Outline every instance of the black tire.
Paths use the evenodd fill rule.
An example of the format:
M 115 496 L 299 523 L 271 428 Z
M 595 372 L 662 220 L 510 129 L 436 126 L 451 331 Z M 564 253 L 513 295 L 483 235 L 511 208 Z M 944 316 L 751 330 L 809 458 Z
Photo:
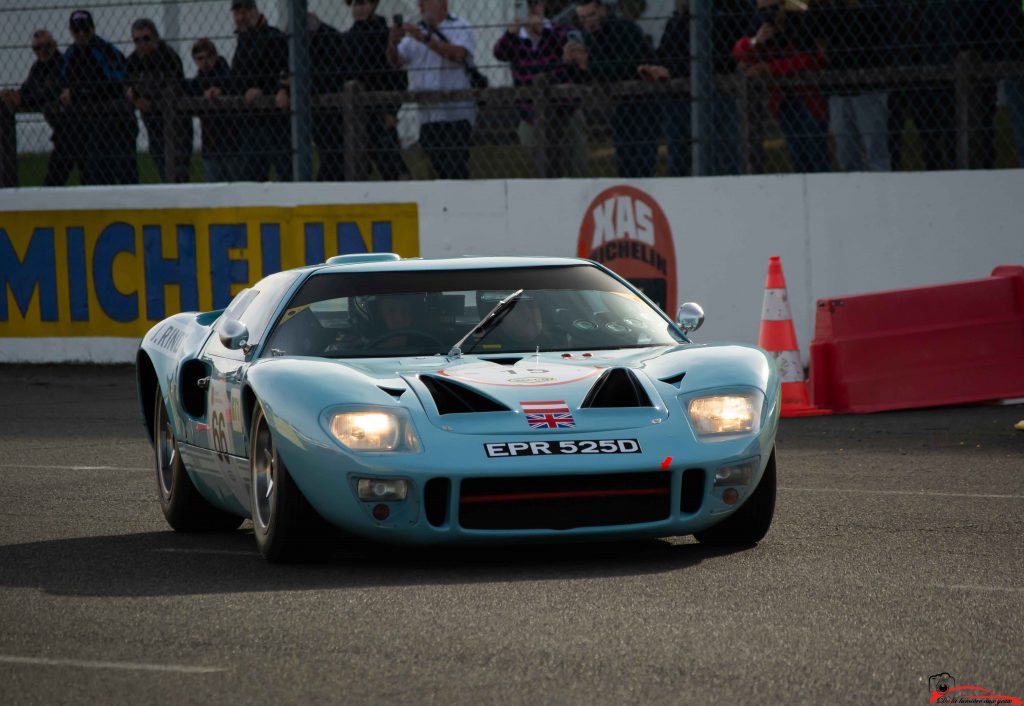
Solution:
M 706 530 L 693 534 L 698 541 L 709 546 L 749 546 L 757 543 L 767 534 L 773 519 L 776 497 L 776 461 L 774 448 L 770 459 L 760 482 L 752 494 L 739 509 L 722 522 Z
M 244 518 L 219 509 L 207 501 L 197 490 L 184 467 L 162 394 L 158 389 L 155 396 L 153 445 L 158 495 L 163 513 L 168 523 L 174 530 L 182 532 L 206 532 L 235 530 L 242 524 Z
M 258 548 L 262 556 L 270 563 L 290 563 L 316 560 L 325 556 L 333 547 L 335 536 L 333 530 L 310 505 L 292 479 L 279 454 L 261 405 L 257 403 L 253 415 L 250 438 L 250 498 L 253 527 Z

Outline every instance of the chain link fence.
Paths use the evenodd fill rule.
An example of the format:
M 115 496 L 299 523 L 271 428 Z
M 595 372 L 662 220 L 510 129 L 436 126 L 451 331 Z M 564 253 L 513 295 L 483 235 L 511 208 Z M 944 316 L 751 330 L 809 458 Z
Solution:
M 0 186 L 159 182 L 392 180 L 441 178 L 638 177 L 786 172 L 996 168 L 1024 165 L 1024 8 L 1020 0 L 610 0 L 182 0 L 144 3 L 102 2 L 73 7 L 60 0 L 9 0 L 0 10 Z

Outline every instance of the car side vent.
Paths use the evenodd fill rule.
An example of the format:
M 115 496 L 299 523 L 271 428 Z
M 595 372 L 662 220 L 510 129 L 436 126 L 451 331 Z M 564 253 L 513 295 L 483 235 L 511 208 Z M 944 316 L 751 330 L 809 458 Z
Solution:
M 660 381 L 679 387 L 681 386 L 681 383 L 686 373 L 682 372 L 671 376 L 660 378 Z
M 510 411 L 509 408 L 492 399 L 461 385 L 442 378 L 429 375 L 424 375 L 419 378 L 431 395 L 441 415 L 457 413 L 489 412 Z
M 613 368 L 608 370 L 601 376 L 588 393 L 581 406 L 583 408 L 615 408 L 648 407 L 653 406 L 649 397 L 632 371 L 625 368 Z
M 407 388 L 389 387 L 381 385 L 377 387 L 384 392 L 392 396 L 396 399 L 398 399 L 403 395 Z

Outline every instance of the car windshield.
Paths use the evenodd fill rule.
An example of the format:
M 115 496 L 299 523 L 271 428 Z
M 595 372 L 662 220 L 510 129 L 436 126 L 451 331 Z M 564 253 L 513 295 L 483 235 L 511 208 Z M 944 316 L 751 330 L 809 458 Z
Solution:
M 599 350 L 676 344 L 684 340 L 667 318 L 624 285 L 593 266 L 581 265 L 481 270 L 417 271 L 378 273 L 317 273 L 299 288 L 274 327 L 262 355 L 267 356 L 293 355 L 344 358 L 445 355 L 460 338 L 462 354 L 524 353 L 538 351 Z M 522 290 L 485 323 L 480 321 L 517 290 Z

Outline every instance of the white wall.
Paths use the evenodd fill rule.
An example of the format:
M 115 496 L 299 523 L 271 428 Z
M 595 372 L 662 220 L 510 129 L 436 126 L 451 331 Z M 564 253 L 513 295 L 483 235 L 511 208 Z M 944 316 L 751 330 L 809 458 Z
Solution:
M 814 302 L 819 298 L 985 277 L 997 264 L 1024 264 L 1024 170 L 937 173 L 788 175 L 727 178 L 638 180 L 629 184 L 650 194 L 665 211 L 673 233 L 678 269 L 679 301 L 694 300 L 704 304 L 708 320 L 697 339 L 756 342 L 768 256 L 781 255 L 798 338 L 804 357 L 813 333 Z M 195 185 L 112 188 L 28 189 L 0 191 L 0 228 L 4 211 L 149 208 L 416 202 L 419 208 L 420 250 L 424 257 L 475 255 L 575 255 L 581 221 L 590 202 L 604 189 L 624 182 L 616 180 L 520 180 L 510 181 L 331 184 L 279 184 Z M 54 358 L 123 359 L 133 342 L 69 339 L 56 346 L 52 340 L 0 338 L 0 360 L 34 359 L 41 352 Z

